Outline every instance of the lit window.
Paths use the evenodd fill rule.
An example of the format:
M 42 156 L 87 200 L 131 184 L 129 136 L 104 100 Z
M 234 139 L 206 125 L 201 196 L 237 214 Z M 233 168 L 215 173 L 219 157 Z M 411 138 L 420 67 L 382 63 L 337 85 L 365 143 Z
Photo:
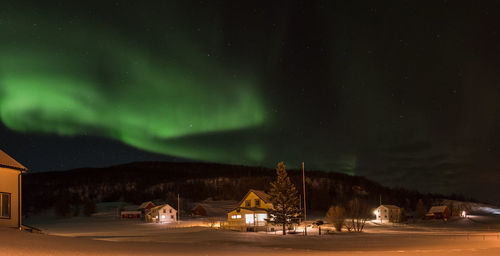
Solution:
M 261 226 L 265 225 L 265 219 L 267 218 L 267 214 L 263 213 L 263 214 L 258 213 L 260 214 L 256 214 L 256 217 L 257 225 Z
M 0 193 L 0 218 L 10 218 L 11 216 L 11 194 L 9 193 Z
M 164 219 L 165 219 L 165 215 L 162 215 L 161 218 Z
M 246 224 L 254 224 L 254 215 L 252 214 L 245 214 L 245 220 Z

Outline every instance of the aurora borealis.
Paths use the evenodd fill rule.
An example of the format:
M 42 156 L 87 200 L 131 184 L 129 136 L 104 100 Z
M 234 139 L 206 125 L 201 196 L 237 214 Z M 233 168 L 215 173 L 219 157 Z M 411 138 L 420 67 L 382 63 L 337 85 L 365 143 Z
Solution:
M 27 1 L 1 1 L 0 9 L 0 111 L 2 147 L 34 171 L 105 165 L 142 160 L 162 160 L 173 157 L 191 161 L 208 161 L 235 164 L 273 166 L 282 159 L 290 167 L 298 167 L 303 160 L 308 168 L 362 175 L 390 186 L 402 186 L 443 193 L 466 191 L 474 196 L 490 199 L 500 179 L 498 165 L 500 92 L 497 68 L 500 55 L 500 35 L 496 27 L 499 9 L 486 3 L 436 2 L 421 3 L 416 1 L 389 3 L 326 1 L 169 1 L 144 3 L 124 1 L 105 2 Z
M 265 121 L 264 106 L 252 77 L 237 77 L 224 69 L 219 61 L 210 59 L 200 46 L 189 46 L 189 42 L 172 33 L 173 40 L 166 38 L 157 43 L 167 48 L 165 53 L 158 56 L 147 50 L 147 45 L 135 46 L 122 35 L 109 34 L 113 29 L 106 24 L 78 24 L 64 32 L 63 28 L 49 17 L 28 21 L 27 16 L 13 17 L 8 15 L 3 18 L 5 28 L 15 23 L 15 29 L 3 33 L 2 48 L 5 52 L 0 63 L 1 81 L 0 116 L 4 124 L 12 130 L 24 132 L 39 132 L 64 136 L 91 135 L 108 137 L 148 151 L 201 160 L 215 160 L 210 152 L 198 152 L 194 150 L 183 150 L 168 143 L 170 139 L 245 129 L 263 125 Z M 27 43 L 21 41 L 13 43 L 13 38 L 28 33 L 37 33 L 36 39 Z M 258 161 L 258 154 L 248 153 L 246 157 Z M 230 157 L 219 160 L 235 162 Z M 93 37 L 87 37 L 85 33 L 92 33 Z

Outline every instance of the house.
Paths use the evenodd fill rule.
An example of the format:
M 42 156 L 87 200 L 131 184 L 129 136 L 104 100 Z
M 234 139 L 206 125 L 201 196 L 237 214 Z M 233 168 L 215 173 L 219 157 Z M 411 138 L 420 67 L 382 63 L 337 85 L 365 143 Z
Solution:
M 433 219 L 442 219 L 446 221 L 447 220 L 450 218 L 450 211 L 448 207 L 449 206 L 442 205 L 440 206 L 435 206 L 431 207 L 428 213 L 427 215 L 426 213 L 426 218 Z
M 266 226 L 267 224 L 266 219 L 268 219 L 268 210 L 274 208 L 270 200 L 270 196 L 263 191 L 250 189 L 240 202 L 238 205 L 238 207 L 228 212 L 228 226 L 233 229 L 251 231 L 266 230 Z
M 397 206 L 393 205 L 381 205 L 375 209 L 374 213 L 376 217 L 376 220 L 382 222 L 398 222 L 401 213 L 401 209 Z
M 163 204 L 154 207 L 149 210 L 151 211 L 147 214 L 146 219 L 152 222 L 161 223 L 169 223 L 176 222 L 177 220 L 177 210 L 176 210 L 168 204 Z
M 156 206 L 153 202 L 149 201 L 143 203 L 136 209 L 139 211 L 143 214 L 145 214 L 149 213 L 150 209 Z
M 233 209 L 238 205 L 238 202 L 233 200 L 213 200 L 210 198 L 208 199 L 196 204 L 192 209 L 190 213 L 194 216 L 211 217 L 226 217 L 227 213 Z
M 27 168 L 23 166 L 0 149 L 0 227 L 22 227 L 22 211 L 21 207 L 22 203 L 21 199 L 22 183 L 22 174 L 26 172 Z
M 141 211 L 121 211 L 121 218 L 124 219 L 140 219 L 142 215 Z

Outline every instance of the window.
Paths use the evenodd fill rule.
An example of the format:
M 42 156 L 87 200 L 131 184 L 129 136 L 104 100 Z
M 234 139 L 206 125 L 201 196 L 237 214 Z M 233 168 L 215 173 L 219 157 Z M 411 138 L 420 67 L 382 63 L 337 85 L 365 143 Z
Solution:
M 260 200 L 259 199 L 255 199 L 255 205 L 256 207 L 260 207 Z
M 241 215 L 232 215 L 231 218 L 234 219 L 241 219 Z
M 10 218 L 11 216 L 11 194 L 9 193 L 1 193 L 0 191 L 0 218 Z
M 172 213 L 172 209 L 171 210 L 170 208 L 169 213 Z
M 251 200 L 246 200 L 245 203 L 245 207 L 251 207 Z
M 266 222 L 265 221 L 266 217 L 267 219 L 267 214 L 263 213 L 264 214 L 261 213 L 257 214 L 256 215 L 257 226 L 264 226 Z
M 174 219 L 174 215 L 171 215 L 171 219 Z
M 163 209 L 163 213 L 166 213 L 166 209 Z
M 255 220 L 254 219 L 254 215 L 252 214 L 245 214 L 245 221 L 247 225 L 253 225 Z

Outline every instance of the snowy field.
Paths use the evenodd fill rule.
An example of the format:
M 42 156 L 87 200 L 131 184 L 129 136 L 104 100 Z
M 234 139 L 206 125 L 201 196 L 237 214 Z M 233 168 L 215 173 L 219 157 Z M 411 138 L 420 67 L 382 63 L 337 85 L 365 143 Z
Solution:
M 300 234 L 283 236 L 278 233 L 250 233 L 219 230 L 203 227 L 206 223 L 199 220 L 186 220 L 177 225 L 144 223 L 136 220 L 120 220 L 110 214 L 98 214 L 92 217 L 81 217 L 65 219 L 50 217 L 40 217 L 30 218 L 27 223 L 43 230 L 44 234 L 37 234 L 8 229 L 0 229 L 0 255 L 211 255 L 455 255 L 500 255 L 500 215 L 493 213 L 486 213 L 482 216 L 472 216 L 468 219 L 455 219 L 447 222 L 439 221 L 429 221 L 395 226 L 388 224 L 369 223 L 364 232 L 359 234 L 346 232 L 319 236 L 317 229 L 310 229 L 307 237 Z

